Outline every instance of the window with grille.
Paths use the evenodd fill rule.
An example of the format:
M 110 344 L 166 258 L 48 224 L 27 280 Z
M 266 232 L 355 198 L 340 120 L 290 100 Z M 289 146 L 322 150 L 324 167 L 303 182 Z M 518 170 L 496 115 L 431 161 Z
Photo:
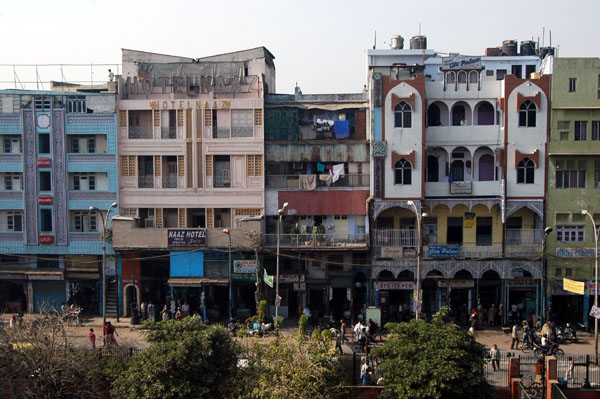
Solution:
M 396 105 L 394 109 L 394 127 L 399 128 L 411 128 L 412 122 L 412 110 L 409 104 L 403 101 L 402 101 Z
M 252 137 L 253 133 L 254 119 L 253 110 L 231 110 L 232 137 Z
M 411 185 L 411 171 L 412 167 L 410 162 L 404 158 L 401 158 L 394 166 L 394 185 Z
M 7 214 L 7 230 L 10 231 L 23 231 L 23 212 L 21 211 L 8 211 Z
M 519 112 L 519 127 L 536 127 L 536 114 L 537 108 L 535 104 L 529 100 L 520 105 Z
M 4 176 L 4 190 L 9 191 L 18 191 L 22 190 L 22 186 L 21 173 L 5 173 Z
M 35 110 L 45 111 L 49 111 L 51 106 L 51 101 L 50 97 L 42 96 L 36 96 L 34 100 L 34 104 Z
M 600 121 L 592 121 L 591 126 L 591 139 L 594 140 L 600 140 Z
M 128 155 L 130 156 L 121 156 L 121 176 L 136 176 L 136 156 L 132 155 Z
M 255 109 L 254 112 L 254 125 L 257 126 L 262 126 L 263 122 L 263 110 L 261 109 Z
M 587 121 L 575 121 L 574 124 L 574 140 L 577 141 L 583 141 L 587 140 Z
M 78 191 L 96 191 L 96 177 L 94 173 L 73 173 L 73 190 Z
M 247 176 L 261 176 L 263 175 L 263 171 L 262 160 L 263 159 L 262 155 L 247 155 L 246 160 L 247 158 Z
M 127 127 L 127 111 L 125 110 L 120 110 L 119 113 L 119 127 Z
M 558 225 L 556 233 L 556 240 L 559 242 L 581 242 L 585 241 L 585 225 Z
M 577 79 L 575 78 L 569 78 L 569 92 L 576 92 L 576 85 Z
M 565 161 L 561 160 L 557 160 L 555 173 L 556 181 L 556 188 L 585 188 L 586 184 L 586 160 L 569 160 Z
M 86 97 L 84 96 L 67 96 L 67 113 L 87 113 L 86 102 Z

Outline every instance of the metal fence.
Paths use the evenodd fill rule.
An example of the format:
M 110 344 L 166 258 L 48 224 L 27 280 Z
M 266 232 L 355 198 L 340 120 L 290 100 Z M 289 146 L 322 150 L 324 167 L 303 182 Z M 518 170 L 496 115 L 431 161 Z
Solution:
M 594 356 L 590 355 L 574 355 L 557 356 L 557 375 L 560 380 L 565 380 L 568 388 L 580 388 L 586 386 L 594 388 L 600 388 L 600 368 L 594 360 Z M 499 370 L 494 371 L 490 360 L 487 361 L 484 369 L 485 376 L 491 384 L 497 387 L 508 387 L 508 365 L 510 357 L 508 352 L 501 352 L 499 361 L 500 365 Z M 520 374 L 525 386 L 535 381 L 535 365 L 540 358 L 533 354 L 515 353 L 514 356 L 518 357 L 520 362 Z M 566 378 L 569 361 L 569 357 L 573 357 L 574 365 L 572 378 Z

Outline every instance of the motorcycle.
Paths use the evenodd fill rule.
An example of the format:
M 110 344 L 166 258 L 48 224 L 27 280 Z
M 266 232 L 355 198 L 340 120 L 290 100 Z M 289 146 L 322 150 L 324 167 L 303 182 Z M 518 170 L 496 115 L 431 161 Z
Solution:
M 557 341 L 561 343 L 568 341 L 573 343 L 577 343 L 577 338 L 575 329 L 571 327 L 569 323 L 568 322 L 564 328 L 558 328 L 556 333 Z
M 543 346 L 536 344 L 538 343 L 533 343 L 534 349 L 534 353 L 536 356 L 540 356 L 544 355 L 549 356 L 555 355 L 554 356 L 560 357 L 565 355 L 564 351 L 560 348 L 558 343 L 549 342 L 547 346 Z

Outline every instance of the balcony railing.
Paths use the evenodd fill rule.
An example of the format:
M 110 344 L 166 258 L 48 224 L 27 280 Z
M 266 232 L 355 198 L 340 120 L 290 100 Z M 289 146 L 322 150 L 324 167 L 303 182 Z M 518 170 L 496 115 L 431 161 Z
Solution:
M 128 134 L 128 138 L 131 139 L 152 139 L 153 137 L 153 129 L 150 127 L 139 127 L 135 126 L 133 127 L 129 127 Z
M 164 139 L 174 139 L 177 137 L 176 132 L 176 127 L 174 126 L 170 126 L 168 127 L 161 127 L 161 138 Z
M 541 256 L 542 246 L 542 238 L 544 233 L 543 229 L 505 229 L 505 251 L 506 255 L 517 256 Z
M 373 246 L 386 246 L 409 247 L 416 247 L 417 244 L 416 239 L 416 229 L 402 229 L 398 230 L 390 229 L 375 229 L 374 232 L 374 237 Z
M 492 236 L 490 235 L 477 235 L 476 238 L 476 246 L 492 246 Z
M 178 186 L 178 178 L 175 174 L 174 176 L 163 176 L 162 179 L 162 187 L 165 188 L 177 188 Z
M 213 126 L 213 138 L 230 138 L 231 136 L 231 128 L 229 127 L 217 127 Z
M 368 239 L 368 234 L 355 233 L 345 234 L 326 234 L 316 233 L 312 234 L 280 234 L 280 247 L 308 248 L 315 247 L 363 247 L 367 245 Z M 272 247 L 277 245 L 277 234 L 264 234 L 264 245 Z
M 138 176 L 138 188 L 154 188 L 154 177 L 152 176 Z
M 266 188 L 294 188 L 296 189 L 301 188 L 300 184 L 300 175 L 268 175 L 266 178 Z M 360 175 L 351 175 L 349 174 L 338 177 L 340 178 L 334 183 L 330 183 L 329 187 L 369 187 L 369 175 L 362 174 Z M 316 175 L 317 183 L 317 187 L 328 187 L 327 182 L 319 179 L 319 175 Z

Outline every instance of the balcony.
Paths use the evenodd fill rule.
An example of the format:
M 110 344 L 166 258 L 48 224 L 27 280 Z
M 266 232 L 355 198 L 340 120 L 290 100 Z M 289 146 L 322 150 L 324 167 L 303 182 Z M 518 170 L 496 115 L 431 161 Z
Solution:
M 505 256 L 524 257 L 528 257 L 541 256 L 542 246 L 542 240 L 544 233 L 543 229 L 505 229 Z
M 171 126 L 167 127 L 161 127 L 161 138 L 164 139 L 176 139 L 177 137 L 176 127 L 174 126 Z
M 368 174 L 354 175 L 342 175 L 335 183 L 330 183 L 329 187 L 325 181 L 320 181 L 317 174 L 317 188 L 338 187 L 369 187 L 369 180 L 370 176 Z M 303 189 L 300 184 L 300 175 L 268 175 L 266 178 L 266 188 L 273 188 Z
M 154 188 L 154 176 L 150 175 L 147 175 L 143 176 L 138 176 L 138 188 Z
M 219 127 L 213 126 L 212 131 L 213 129 L 213 138 L 230 138 L 231 136 L 231 128 L 229 127 Z
M 167 176 L 163 176 L 162 179 L 162 188 L 177 188 L 178 186 L 178 176 L 176 175 L 171 175 Z
M 465 126 L 431 126 L 427 128 L 427 137 L 426 144 L 428 147 L 443 146 L 445 145 L 456 146 L 458 142 L 461 145 L 476 145 L 480 143 L 485 143 L 485 145 L 492 145 L 492 143 L 502 142 L 503 130 L 499 125 L 469 125 Z
M 318 249 L 341 248 L 359 248 L 368 246 L 368 234 L 355 233 L 345 234 L 325 234 L 316 233 L 312 234 L 280 234 L 280 247 L 288 248 L 309 249 L 313 248 Z M 263 237 L 263 244 L 268 247 L 275 247 L 277 244 L 277 234 L 265 234 Z
M 131 125 L 128 130 L 128 138 L 131 139 L 152 139 L 153 137 L 153 131 L 152 127 L 139 127 L 135 126 L 131 127 Z
M 375 229 L 373 232 L 373 245 L 380 247 L 384 246 L 405 247 L 411 247 L 415 248 L 417 244 L 416 239 L 416 229 L 402 229 L 398 230 L 388 229 Z

